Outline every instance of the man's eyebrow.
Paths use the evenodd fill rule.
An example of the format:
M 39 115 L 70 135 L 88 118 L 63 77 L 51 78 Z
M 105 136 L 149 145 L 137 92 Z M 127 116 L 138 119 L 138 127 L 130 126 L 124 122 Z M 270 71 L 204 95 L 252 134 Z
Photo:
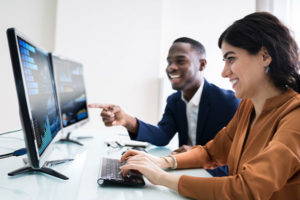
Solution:
M 170 60 L 171 58 L 176 59 L 181 59 L 186 58 L 186 56 L 178 55 L 179 56 L 167 57 L 167 60 Z
M 223 56 L 223 59 L 226 59 L 227 58 L 229 54 L 235 54 L 235 52 L 231 51 L 226 52 Z

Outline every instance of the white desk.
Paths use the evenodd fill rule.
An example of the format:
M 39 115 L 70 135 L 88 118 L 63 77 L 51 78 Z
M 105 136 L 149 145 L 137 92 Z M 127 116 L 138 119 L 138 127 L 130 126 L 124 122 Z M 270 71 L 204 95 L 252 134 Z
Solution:
M 91 135 L 95 137 L 91 139 L 80 140 L 85 146 L 80 146 L 70 143 L 55 143 L 54 150 L 50 155 L 49 160 L 54 160 L 68 158 L 74 158 L 74 161 L 51 167 L 61 173 L 69 177 L 69 180 L 65 181 L 51 176 L 40 173 L 35 173 L 20 175 L 13 177 L 9 177 L 7 173 L 23 166 L 24 166 L 23 160 L 26 156 L 6 158 L 7 159 L 0 159 L 0 198 L 7 200 L 15 200 L 19 199 L 26 200 L 32 199 L 33 200 L 76 200 L 111 199 L 115 200 L 146 199 L 153 199 L 159 197 L 159 199 L 185 199 L 176 192 L 170 189 L 160 186 L 153 185 L 146 180 L 146 186 L 142 188 L 116 187 L 102 187 L 97 184 L 97 179 L 100 167 L 101 157 L 104 156 L 119 158 L 121 154 L 124 150 L 110 148 L 105 145 L 104 141 L 120 138 L 129 138 L 122 128 L 104 128 L 97 130 L 87 130 L 83 127 L 72 134 L 73 137 L 87 135 Z M 8 153 L 20 148 L 24 147 L 23 134 L 24 133 L 20 132 L 7 135 L 0 136 L 0 154 Z M 172 149 L 176 148 L 176 144 L 171 144 L 166 147 L 160 147 L 150 146 L 149 153 L 160 156 L 168 155 Z M 202 177 L 210 177 L 210 175 L 206 170 L 200 169 L 195 169 L 191 170 L 175 170 L 170 173 L 175 173 L 184 174 Z

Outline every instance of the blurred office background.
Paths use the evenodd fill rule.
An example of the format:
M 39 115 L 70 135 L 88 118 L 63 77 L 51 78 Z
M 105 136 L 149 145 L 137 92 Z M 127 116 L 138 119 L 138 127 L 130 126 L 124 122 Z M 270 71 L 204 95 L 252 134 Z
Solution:
M 300 25 L 299 21 L 300 0 L 211 0 L 73 0 L 0 0 L 0 88 L 1 94 L 0 113 L 0 132 L 21 128 L 18 110 L 18 104 L 11 64 L 6 35 L 6 28 L 15 27 L 31 40 L 35 44 L 48 51 L 54 52 L 83 63 L 86 87 L 89 102 L 111 103 L 120 105 L 127 112 L 147 122 L 156 124 L 160 118 L 165 104 L 166 98 L 172 91 L 165 74 L 167 53 L 172 41 L 179 37 L 186 36 L 191 37 L 203 43 L 206 47 L 208 64 L 205 73 L 207 80 L 221 87 L 231 89 L 228 79 L 221 78 L 221 73 L 223 66 L 222 56 L 217 44 L 217 40 L 222 31 L 234 21 L 254 11 L 268 11 L 273 13 L 292 29 L 299 44 L 300 36 Z M 90 110 L 91 122 L 87 125 L 93 129 L 103 125 L 99 117 L 100 110 Z

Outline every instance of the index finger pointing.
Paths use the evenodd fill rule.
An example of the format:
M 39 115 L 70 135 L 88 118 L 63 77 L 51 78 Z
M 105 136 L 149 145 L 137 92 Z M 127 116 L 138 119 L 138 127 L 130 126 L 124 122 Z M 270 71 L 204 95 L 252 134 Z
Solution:
M 107 104 L 95 103 L 91 104 L 89 104 L 88 107 L 91 108 L 98 108 L 103 109 L 107 109 L 112 105 Z

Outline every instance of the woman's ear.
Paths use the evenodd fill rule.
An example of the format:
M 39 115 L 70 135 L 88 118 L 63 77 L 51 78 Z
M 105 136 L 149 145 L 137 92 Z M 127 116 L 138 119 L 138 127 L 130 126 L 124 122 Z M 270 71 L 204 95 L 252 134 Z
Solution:
M 262 47 L 260 51 L 261 51 L 261 54 L 263 58 L 263 65 L 265 66 L 269 66 L 272 60 L 272 58 L 269 53 L 267 49 L 264 47 Z

